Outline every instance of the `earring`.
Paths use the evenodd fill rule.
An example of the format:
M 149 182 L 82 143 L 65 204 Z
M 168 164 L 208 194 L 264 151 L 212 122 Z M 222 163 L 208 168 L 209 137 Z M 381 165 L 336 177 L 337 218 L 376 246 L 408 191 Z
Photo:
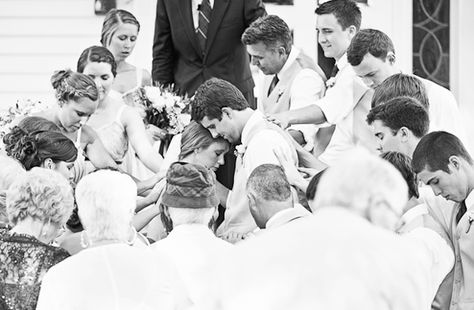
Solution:
M 82 231 L 80 235 L 80 244 L 82 248 L 86 248 L 90 246 L 91 244 L 90 240 L 88 240 L 87 236 L 85 231 Z

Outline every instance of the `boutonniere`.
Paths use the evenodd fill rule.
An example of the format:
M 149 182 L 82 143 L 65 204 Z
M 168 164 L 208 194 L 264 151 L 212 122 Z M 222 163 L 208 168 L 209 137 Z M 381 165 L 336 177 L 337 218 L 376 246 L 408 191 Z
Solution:
M 235 145 L 234 155 L 237 157 L 242 158 L 244 156 L 246 149 L 247 148 L 243 145 L 241 144 L 236 146 Z
M 332 77 L 325 82 L 327 83 L 325 83 L 327 88 L 329 88 L 333 87 L 336 81 L 335 77 Z

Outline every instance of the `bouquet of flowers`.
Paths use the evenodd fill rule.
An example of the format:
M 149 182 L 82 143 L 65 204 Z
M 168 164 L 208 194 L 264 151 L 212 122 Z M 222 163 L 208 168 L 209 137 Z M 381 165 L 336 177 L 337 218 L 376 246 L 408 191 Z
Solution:
M 5 110 L 0 110 L 0 146 L 2 145 L 3 137 L 18 123 L 18 119 L 43 111 L 51 107 L 40 101 L 36 101 L 29 99 L 23 100 L 17 100 L 15 105 Z
M 157 87 L 146 86 L 144 87 L 139 87 L 127 93 L 123 96 L 124 100 L 129 104 L 133 106 L 142 106 L 144 109 L 144 119 L 145 123 L 154 125 L 162 129 L 166 130 L 168 134 L 175 135 L 182 132 L 184 128 L 190 121 L 189 106 L 191 99 L 185 96 L 181 96 L 172 91 L 172 87 L 155 86 Z

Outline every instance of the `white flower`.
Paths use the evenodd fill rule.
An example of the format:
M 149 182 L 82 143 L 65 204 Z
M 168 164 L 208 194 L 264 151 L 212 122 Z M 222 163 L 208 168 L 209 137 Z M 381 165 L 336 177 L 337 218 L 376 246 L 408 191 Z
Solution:
M 235 153 L 234 151 L 235 156 L 242 158 L 245 153 L 246 149 L 247 148 L 243 145 L 242 144 L 235 146 Z
M 325 82 L 327 83 L 325 83 L 327 88 L 329 88 L 333 87 L 336 81 L 335 77 L 332 77 Z

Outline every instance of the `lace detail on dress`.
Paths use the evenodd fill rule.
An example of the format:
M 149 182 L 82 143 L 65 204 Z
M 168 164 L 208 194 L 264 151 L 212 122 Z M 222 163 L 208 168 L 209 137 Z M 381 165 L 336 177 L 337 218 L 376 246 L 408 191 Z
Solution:
M 54 265 L 60 262 L 69 256 L 65 250 L 45 244 L 31 236 L 22 234 L 10 233 L 5 229 L 0 229 L 0 305 L 9 310 L 35 310 L 42 280 L 46 272 Z

